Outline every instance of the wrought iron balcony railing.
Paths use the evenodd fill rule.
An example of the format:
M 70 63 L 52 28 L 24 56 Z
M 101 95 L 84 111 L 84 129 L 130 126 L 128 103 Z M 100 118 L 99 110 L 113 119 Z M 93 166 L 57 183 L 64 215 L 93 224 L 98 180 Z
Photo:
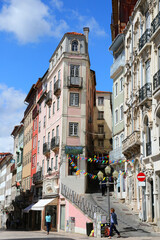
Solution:
M 40 171 L 36 172 L 33 176 L 33 183 L 35 184 L 42 181 L 43 177 L 42 175 L 42 171 Z
M 58 95 L 61 89 L 61 82 L 62 81 L 58 80 L 54 83 L 54 92 L 55 96 L 57 93 Z
M 146 142 L 146 156 L 148 156 L 152 154 L 151 143 L 152 142 L 148 142 L 147 144 Z
M 155 90 L 160 87 L 160 69 L 153 77 L 153 90 Z
M 143 48 L 146 43 L 150 41 L 151 33 L 151 29 L 146 29 L 146 30 L 139 40 L 139 51 Z
M 52 92 L 53 91 L 49 90 L 46 96 L 45 102 L 49 107 L 51 105 L 52 101 Z
M 81 77 L 70 76 L 69 75 L 68 80 L 67 86 L 69 87 L 82 88 L 82 86 L 83 78 Z
M 152 97 L 152 84 L 150 83 L 146 83 L 139 91 L 139 103 L 140 103 L 144 100 L 148 98 Z
M 51 141 L 51 148 L 53 151 L 58 148 L 59 148 L 60 141 L 60 137 L 58 136 L 56 136 L 52 138 Z
M 47 142 L 43 144 L 43 154 L 45 155 L 49 155 L 50 154 L 50 150 L 51 146 L 50 142 Z
M 151 25 L 151 34 L 153 35 L 156 31 L 160 25 L 160 12 L 159 12 L 152 22 Z

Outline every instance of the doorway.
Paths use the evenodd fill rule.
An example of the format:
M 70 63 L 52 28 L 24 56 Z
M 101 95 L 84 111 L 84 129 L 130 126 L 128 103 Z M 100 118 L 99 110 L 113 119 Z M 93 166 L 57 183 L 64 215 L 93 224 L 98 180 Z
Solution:
M 65 205 L 60 205 L 60 228 L 61 230 L 65 230 Z

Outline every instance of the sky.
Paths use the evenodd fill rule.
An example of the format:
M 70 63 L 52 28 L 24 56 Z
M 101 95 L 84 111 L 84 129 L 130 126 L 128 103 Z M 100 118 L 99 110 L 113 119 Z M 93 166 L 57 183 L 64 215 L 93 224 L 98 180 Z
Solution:
M 0 116 L 1 114 L 0 123 L 1 128 L 0 135 L 0 152 L 13 152 L 13 139 L 10 135 L 13 130 L 15 125 L 19 125 L 23 117 L 24 111 L 26 107 L 24 100 L 32 85 L 37 82 L 38 78 L 43 76 L 49 66 L 49 60 L 61 39 L 66 32 L 78 32 L 83 33 L 83 27 L 90 27 L 89 40 L 89 52 L 91 64 L 91 68 L 96 72 L 97 90 L 112 91 L 112 81 L 110 78 L 110 67 L 113 62 L 112 56 L 108 49 L 111 44 L 111 32 L 110 28 L 111 18 L 111 0 L 86 0 L 75 1 L 73 0 L 0 0 Z

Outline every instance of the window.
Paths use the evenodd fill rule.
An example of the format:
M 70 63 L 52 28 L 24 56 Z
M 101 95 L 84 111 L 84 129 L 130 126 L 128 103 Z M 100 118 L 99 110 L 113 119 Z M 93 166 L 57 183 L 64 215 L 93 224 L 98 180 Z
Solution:
M 72 167 L 69 161 L 68 162 L 68 175 L 76 175 L 76 171 L 78 171 Z M 73 155 L 74 156 L 71 155 L 69 156 L 73 159 L 72 160 L 76 166 L 78 165 L 77 162 L 78 164 L 77 157 Z
M 55 170 L 59 169 L 58 168 L 58 155 L 56 155 L 55 162 Z
M 41 121 L 39 121 L 39 125 L 38 130 L 39 134 L 41 131 Z
M 47 171 L 48 173 L 49 165 L 49 159 L 47 159 Z
M 123 89 L 123 78 L 121 78 L 120 81 L 120 91 L 124 90 Z
M 57 97 L 57 112 L 59 110 L 60 106 L 60 97 Z
M 120 137 L 120 146 L 122 146 L 122 143 L 124 139 L 124 134 L 121 134 Z
M 40 151 L 40 139 L 38 142 L 38 154 Z
M 115 112 L 115 124 L 119 123 L 118 122 L 118 108 Z
M 32 162 L 32 168 L 34 168 L 36 164 L 36 155 L 37 154 L 33 155 Z
M 104 105 L 104 97 L 98 97 L 98 105 Z
M 39 113 L 41 113 L 41 102 L 39 105 Z
M 50 141 L 50 132 L 48 132 L 48 144 Z
M 121 105 L 120 108 L 120 120 L 123 120 L 123 105 Z
M 53 114 L 55 114 L 55 102 L 53 102 Z
M 118 83 L 115 83 L 115 96 L 119 95 L 118 94 Z
M 54 76 L 54 84 L 56 81 L 56 76 Z
M 71 65 L 70 70 L 70 76 L 73 77 L 79 77 L 79 65 Z
M 98 125 L 98 133 L 100 134 L 104 133 L 104 125 Z
M 52 139 L 54 136 L 54 129 L 52 129 Z
M 78 41 L 74 40 L 73 42 L 72 40 L 72 51 L 78 51 Z
M 45 142 L 45 136 L 43 136 L 43 145 Z
M 59 136 L 59 124 L 56 128 L 56 136 Z
M 49 106 L 49 112 L 48 116 L 50 119 L 51 115 L 51 106 Z
M 43 126 L 45 129 L 46 123 L 46 116 L 44 116 L 44 122 Z
M 149 60 L 145 63 L 146 77 L 146 83 L 150 83 L 150 60 Z
M 51 169 L 53 172 L 53 158 L 51 158 Z
M 61 70 L 59 70 L 58 73 L 58 80 L 62 79 L 61 78 Z
M 70 93 L 70 106 L 79 106 L 79 93 Z
M 44 175 L 44 160 L 42 160 L 42 175 Z
M 49 90 L 52 90 L 52 81 L 50 81 L 49 86 Z
M 69 123 L 69 136 L 78 136 L 78 123 Z
M 98 141 L 98 146 L 100 147 L 104 147 L 104 140 L 100 139 Z
M 119 139 L 120 138 L 116 137 L 115 142 L 115 148 L 116 150 L 119 146 Z
M 98 111 L 98 118 L 99 120 L 103 120 L 104 118 L 104 111 Z

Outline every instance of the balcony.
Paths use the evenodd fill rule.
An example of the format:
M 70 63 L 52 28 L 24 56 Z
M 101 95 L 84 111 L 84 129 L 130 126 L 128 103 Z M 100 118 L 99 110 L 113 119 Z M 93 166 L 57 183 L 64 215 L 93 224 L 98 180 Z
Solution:
M 33 176 L 33 183 L 36 184 L 42 182 L 43 176 L 42 175 L 42 171 L 40 171 L 36 172 Z
M 52 138 L 51 141 L 51 150 L 56 151 L 59 149 L 60 139 L 60 137 L 58 136 L 56 136 Z
M 49 106 L 51 106 L 52 102 L 52 92 L 53 91 L 49 90 L 46 96 L 45 103 Z
M 123 52 L 117 57 L 119 58 L 116 58 L 114 62 L 111 66 L 110 71 L 110 77 L 113 79 L 121 70 L 125 65 L 125 52 Z
M 147 43 L 150 41 L 151 33 L 151 29 L 146 29 L 146 30 L 139 40 L 139 53 L 142 49 L 142 47 L 143 49 L 146 44 Z
M 152 22 L 151 25 L 151 34 L 152 34 L 151 38 L 153 39 L 155 35 L 158 35 L 160 28 L 159 29 L 160 23 L 160 12 L 159 12 Z
M 122 153 L 128 158 L 130 158 L 134 155 L 132 154 L 136 154 L 140 153 L 140 147 L 141 143 L 140 138 L 140 131 L 135 131 L 131 134 L 125 139 L 124 140 L 122 143 L 123 144 L 122 149 Z
M 159 92 L 160 88 L 160 69 L 153 77 L 153 94 L 155 98 L 160 97 L 160 90 Z
M 43 144 L 43 154 L 47 157 L 51 156 L 50 155 L 50 149 L 51 145 L 50 147 L 50 142 L 47 142 Z
M 70 88 L 82 88 L 82 85 L 83 79 L 84 78 L 80 77 L 69 76 L 68 79 L 67 86 Z
M 103 139 L 105 138 L 105 132 L 102 133 L 96 132 L 94 136 L 94 138 Z
M 150 83 L 146 83 L 139 91 L 139 105 L 143 105 L 146 104 L 148 105 L 151 101 L 152 93 L 152 84 Z
M 148 142 L 147 144 L 146 142 L 146 156 L 148 156 L 152 154 L 151 143 L 152 142 Z
M 39 105 L 35 105 L 37 106 L 33 109 L 32 114 L 32 119 L 35 119 L 36 117 L 39 113 Z
M 110 150 L 109 156 L 109 160 L 112 162 L 110 163 L 116 162 L 116 161 L 125 159 L 125 157 L 122 152 L 122 147 L 119 147 L 115 149 L 111 151 Z
M 56 96 L 60 94 L 61 90 L 61 82 L 62 81 L 58 80 L 54 83 L 54 95 L 56 95 Z
M 11 166 L 10 170 L 12 173 L 16 171 L 15 163 Z

